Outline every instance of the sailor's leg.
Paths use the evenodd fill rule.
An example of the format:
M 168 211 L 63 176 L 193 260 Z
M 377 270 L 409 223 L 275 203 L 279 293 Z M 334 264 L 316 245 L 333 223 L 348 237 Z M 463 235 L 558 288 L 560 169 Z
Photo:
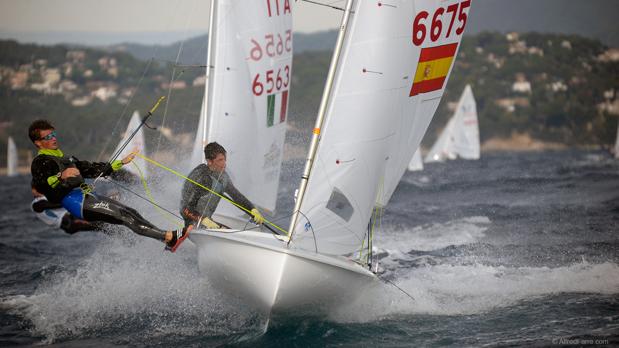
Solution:
M 84 231 L 90 231 L 101 230 L 101 222 L 90 222 L 76 218 L 69 213 L 66 213 L 62 218 L 60 228 L 69 234 L 73 234 L 77 232 Z
M 83 215 L 85 220 L 90 221 L 101 221 L 113 224 L 121 224 L 126 226 L 136 233 L 148 237 L 162 241 L 165 240 L 166 231 L 157 228 L 141 216 L 137 211 L 118 202 L 103 196 L 89 194 L 85 196 L 83 206 Z

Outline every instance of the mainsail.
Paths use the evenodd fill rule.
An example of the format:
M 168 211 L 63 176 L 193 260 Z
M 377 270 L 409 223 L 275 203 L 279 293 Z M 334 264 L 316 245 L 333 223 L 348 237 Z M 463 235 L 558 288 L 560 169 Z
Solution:
M 204 143 L 215 141 L 227 149 L 227 171 L 237 188 L 255 204 L 266 210 L 275 210 L 285 136 L 292 67 L 292 10 L 290 1 L 253 1 L 215 0 L 212 4 L 212 30 L 209 34 L 209 67 L 212 71 L 208 79 L 199 128 L 194 146 L 193 165 L 201 163 Z M 238 210 L 222 202 L 217 212 L 227 214 L 237 214 Z M 206 129 L 205 142 L 201 138 L 201 132 Z
M 8 140 L 7 153 L 7 176 L 14 176 L 18 175 L 18 159 L 17 148 L 14 141 L 12 137 L 9 136 Z
M 475 100 L 470 85 L 467 84 L 459 100 L 456 111 L 427 155 L 426 154 L 425 162 L 443 161 L 447 159 L 454 159 L 458 157 L 465 159 L 480 159 L 480 148 L 479 133 L 477 113 Z
M 118 160 L 123 158 L 133 151 L 137 149 L 140 153 L 144 153 L 145 147 L 145 141 L 143 127 L 141 127 L 119 155 L 117 156 Z M 122 138 L 114 152 L 115 154 L 123 145 L 140 125 L 141 123 L 141 119 L 138 111 L 134 111 L 126 130 L 124 133 Z M 140 170 L 145 178 L 148 177 L 148 173 L 146 163 L 143 159 L 136 157 L 132 162 L 132 163 L 123 167 L 126 170 L 137 176 L 140 176 Z M 136 164 L 139 168 L 139 171 L 136 167 Z
M 341 57 L 337 63 L 335 79 L 322 129 L 314 130 L 321 134 L 306 188 L 301 184 L 298 206 L 299 211 L 292 223 L 294 232 L 292 245 L 326 254 L 348 255 L 361 249 L 364 243 L 374 206 L 384 206 L 390 198 L 417 148 L 440 101 L 455 58 L 466 22 L 470 1 L 413 0 L 387 2 L 355 1 L 344 39 Z

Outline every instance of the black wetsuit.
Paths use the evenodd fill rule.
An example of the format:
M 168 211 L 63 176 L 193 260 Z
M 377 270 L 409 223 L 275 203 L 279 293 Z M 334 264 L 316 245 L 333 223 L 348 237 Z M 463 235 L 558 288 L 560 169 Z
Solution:
M 112 166 L 105 162 L 90 162 L 78 160 L 74 157 L 69 157 L 62 155 L 39 154 L 34 159 L 31 166 L 31 172 L 35 189 L 46 196 L 50 203 L 60 203 L 67 194 L 84 183 L 84 178 L 95 178 L 101 174 L 105 177 L 113 172 Z M 114 224 L 123 224 L 138 234 L 163 241 L 165 237 L 165 231 L 156 227 L 144 218 L 135 210 L 107 197 L 93 193 L 85 195 L 82 208 L 84 220 L 91 222 L 98 221 Z M 81 176 L 68 178 L 61 180 L 60 173 L 64 170 L 71 167 L 76 168 L 80 171 Z
M 201 217 L 211 217 L 220 201 L 220 197 L 186 180 L 182 188 L 181 206 L 181 214 L 185 220 L 185 224 L 196 224 Z M 206 164 L 201 164 L 192 170 L 188 177 L 192 180 L 220 194 L 227 193 L 234 202 L 249 210 L 256 208 L 247 198 L 236 189 L 226 172 L 220 173 L 210 170 Z

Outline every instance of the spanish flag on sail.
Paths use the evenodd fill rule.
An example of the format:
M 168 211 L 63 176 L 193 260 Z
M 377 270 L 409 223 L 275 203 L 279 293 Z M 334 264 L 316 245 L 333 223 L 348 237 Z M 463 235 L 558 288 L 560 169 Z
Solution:
M 454 43 L 435 47 L 421 48 L 420 56 L 409 96 L 414 96 L 420 94 L 442 89 L 450 69 L 459 43 Z
M 271 127 L 280 123 L 285 122 L 286 118 L 288 98 L 288 92 L 286 89 L 284 92 L 272 94 L 267 96 L 267 127 Z

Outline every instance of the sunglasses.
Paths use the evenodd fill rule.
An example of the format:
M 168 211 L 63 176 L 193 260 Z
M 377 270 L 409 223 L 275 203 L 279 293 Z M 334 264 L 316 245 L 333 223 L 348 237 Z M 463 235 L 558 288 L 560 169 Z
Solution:
M 57 135 L 55 131 L 52 131 L 52 132 L 45 136 L 41 138 L 40 139 L 40 140 L 44 140 L 48 141 L 54 138 L 57 138 Z

